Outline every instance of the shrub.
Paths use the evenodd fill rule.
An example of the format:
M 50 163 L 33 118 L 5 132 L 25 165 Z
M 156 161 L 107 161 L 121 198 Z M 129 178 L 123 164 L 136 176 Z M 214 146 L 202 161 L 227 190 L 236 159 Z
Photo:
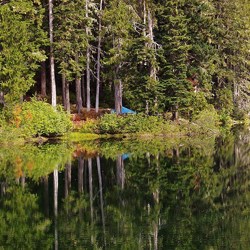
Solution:
M 8 117 L 13 126 L 21 129 L 26 136 L 39 136 L 41 135 L 46 136 L 50 136 L 61 135 L 67 132 L 71 128 L 72 124 L 69 117 L 63 110 L 61 106 L 58 106 L 56 110 L 49 104 L 45 102 L 33 99 L 29 102 L 23 102 L 25 103 L 15 105 L 12 109 L 11 116 L 9 111 L 8 113 Z
M 168 124 L 162 117 L 152 116 L 145 116 L 144 114 L 130 115 L 118 116 L 115 114 L 105 114 L 100 120 L 97 125 L 97 126 L 99 133 L 115 134 L 130 133 L 164 133 L 166 129 L 167 131 Z
M 96 133 L 98 129 L 97 127 L 98 125 L 98 121 L 96 120 L 91 119 L 87 119 L 83 124 L 79 131 L 79 132 L 84 133 Z
M 198 125 L 200 132 L 205 133 L 209 132 L 209 131 L 217 133 L 220 123 L 219 115 L 218 114 L 212 105 L 208 105 L 210 106 L 208 108 L 203 110 L 198 114 L 193 117 L 193 122 L 197 125 Z

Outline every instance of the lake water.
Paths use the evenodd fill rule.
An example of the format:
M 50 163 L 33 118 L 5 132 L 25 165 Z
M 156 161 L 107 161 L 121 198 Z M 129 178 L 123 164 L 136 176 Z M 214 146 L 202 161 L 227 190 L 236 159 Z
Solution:
M 163 249 L 250 249 L 250 191 L 250 131 L 236 131 L 228 135 L 217 138 L 212 137 L 183 139 L 160 138 L 137 140 L 114 140 L 50 143 L 43 145 L 27 145 L 20 147 L 0 147 L 0 186 L 1 190 L 0 207 L 0 249 L 7 249 Z

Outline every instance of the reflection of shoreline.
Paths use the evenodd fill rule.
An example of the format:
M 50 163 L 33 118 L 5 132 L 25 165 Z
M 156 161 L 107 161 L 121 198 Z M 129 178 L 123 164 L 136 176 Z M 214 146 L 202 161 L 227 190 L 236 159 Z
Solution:
M 40 197 L 45 191 L 45 197 L 39 199 L 45 206 L 44 214 L 49 217 L 49 207 L 53 217 L 53 203 L 54 209 L 55 222 L 48 233 L 48 237 L 52 237 L 56 248 L 74 249 L 78 248 L 90 249 L 96 247 L 107 249 L 112 246 L 117 247 L 121 244 L 131 249 L 137 249 L 141 247 L 145 249 L 167 249 L 172 246 L 185 247 L 198 250 L 202 241 L 204 246 L 222 247 L 224 243 L 220 239 L 222 234 L 226 244 L 240 244 L 244 237 L 243 229 L 247 232 L 249 228 L 248 209 L 250 202 L 248 198 L 249 194 L 248 146 L 240 140 L 236 140 L 232 137 L 217 139 L 212 148 L 196 147 L 197 143 L 189 144 L 183 144 L 170 148 L 164 144 L 150 145 L 150 151 L 144 153 L 144 147 L 153 142 L 122 141 L 102 143 L 101 148 L 93 152 L 83 145 L 79 145 L 75 150 L 63 151 L 63 147 L 49 148 L 54 157 L 44 157 L 44 173 L 47 173 L 47 159 L 52 160 L 49 165 L 53 166 L 61 162 L 57 172 L 51 172 L 49 178 L 44 177 L 41 185 L 30 178 L 32 171 L 39 170 L 41 175 L 43 161 L 40 161 L 40 168 L 35 167 L 36 159 L 23 157 L 12 162 L 20 168 L 15 173 L 24 173 L 25 183 L 23 190 L 36 193 Z M 7 183 L 2 174 L 2 201 L 9 196 L 5 195 Z M 133 149 L 127 160 L 115 153 L 128 150 Z M 105 152 L 110 147 L 111 151 L 103 156 L 96 155 L 101 151 Z M 29 162 L 29 169 L 24 167 L 25 162 Z M 31 156 L 36 157 L 38 151 L 34 151 Z M 8 186 L 17 185 L 12 182 L 8 182 Z M 21 177 L 18 186 L 21 190 Z M 62 158 L 64 151 L 68 156 Z M 13 211 L 19 211 L 17 206 Z M 16 155 L 21 156 L 20 150 Z M 141 145 L 143 150 L 139 153 Z M 62 150 L 57 152 L 53 149 Z

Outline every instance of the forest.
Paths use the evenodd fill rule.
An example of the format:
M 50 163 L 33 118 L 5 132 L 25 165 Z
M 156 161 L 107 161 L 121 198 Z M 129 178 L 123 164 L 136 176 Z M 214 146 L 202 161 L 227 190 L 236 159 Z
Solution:
M 123 105 L 136 111 L 154 115 L 169 112 L 174 120 L 180 116 L 191 119 L 193 115 L 212 106 L 219 114 L 239 119 L 248 114 L 250 107 L 250 79 L 249 75 L 250 63 L 250 0 L 209 0 L 53 0 L 0 0 L 0 102 L 3 107 L 26 100 L 33 96 L 46 99 L 53 107 L 61 103 L 66 111 L 70 113 L 70 107 L 74 104 L 79 114 L 84 106 L 88 112 L 93 109 L 98 113 L 100 108 L 115 108 L 116 113 L 120 113 Z

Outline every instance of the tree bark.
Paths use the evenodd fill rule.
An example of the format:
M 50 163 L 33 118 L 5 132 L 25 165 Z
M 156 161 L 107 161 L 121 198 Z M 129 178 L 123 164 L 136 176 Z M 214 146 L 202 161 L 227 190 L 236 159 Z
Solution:
M 118 79 L 116 83 L 115 81 L 115 106 L 116 114 L 121 114 L 122 108 L 122 82 L 119 78 L 119 81 Z
M 76 100 L 77 104 L 76 102 L 77 110 L 78 114 L 82 113 L 81 112 L 82 107 L 82 103 L 81 88 L 81 79 L 80 77 L 76 77 L 76 81 L 75 79 L 76 85 Z
M 65 74 L 62 74 L 62 99 L 64 108 L 66 111 L 67 106 L 66 108 L 66 81 Z
M 90 111 L 91 106 L 90 93 L 90 51 L 89 44 L 87 45 L 86 56 L 86 87 L 87 101 L 86 105 L 87 107 L 87 111 Z M 86 19 L 88 19 L 88 6 L 89 2 L 90 1 L 86 0 L 86 6 L 85 4 L 86 10 Z M 89 28 L 90 27 L 86 26 L 86 34 L 88 37 L 89 33 Z
M 46 90 L 46 61 L 42 61 L 44 62 L 41 62 L 41 96 L 44 97 L 47 95 Z
M 54 57 L 53 40 L 53 0 L 49 0 L 49 28 L 50 46 L 50 68 L 51 86 L 51 103 L 53 107 L 56 107 L 56 90 L 55 73 L 55 68 Z
M 103 0 L 100 0 L 99 15 L 99 22 L 98 33 L 99 31 L 98 39 L 97 56 L 97 74 L 96 91 L 96 106 L 95 104 L 96 113 L 98 113 L 99 109 L 100 90 L 100 70 L 101 64 L 100 66 L 101 50 L 101 30 L 102 26 L 101 22 L 102 20 L 101 16 L 102 14 L 102 10 Z
M 150 42 L 149 45 L 152 50 L 156 49 L 154 47 L 154 39 L 153 28 L 153 24 L 152 15 L 149 8 L 148 9 L 148 30 Z M 156 67 L 152 61 L 150 63 L 150 78 L 154 80 L 155 82 L 157 79 L 157 71 Z M 155 54 L 154 56 L 153 60 L 154 62 L 156 61 Z
M 66 79 L 65 84 L 65 98 L 66 110 L 69 115 L 70 113 L 70 94 L 69 87 L 69 83 Z
M 84 108 L 86 105 L 86 97 L 85 82 L 85 75 L 83 74 L 81 78 L 81 82 L 82 92 L 82 101 Z
M 0 108 L 1 106 L 4 107 L 5 103 L 4 99 L 4 95 L 3 91 L 0 91 L 0 106 L 1 104 Z

